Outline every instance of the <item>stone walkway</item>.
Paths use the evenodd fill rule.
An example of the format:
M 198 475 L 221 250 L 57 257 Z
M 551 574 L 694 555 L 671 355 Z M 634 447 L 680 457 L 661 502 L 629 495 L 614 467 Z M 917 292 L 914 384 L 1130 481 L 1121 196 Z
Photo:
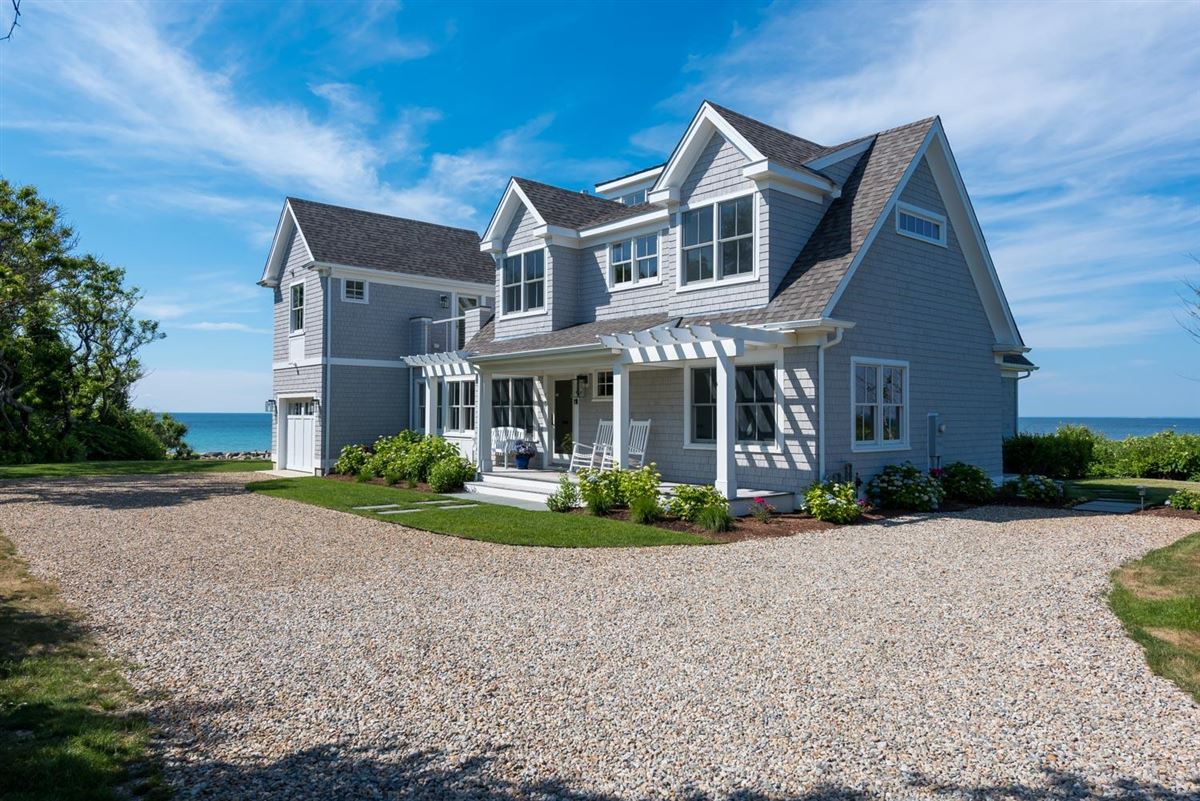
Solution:
M 155 695 L 150 712 L 164 728 L 162 752 L 181 798 L 276 799 L 384 798 L 427 799 L 841 798 L 1060 799 L 1094 797 L 1177 799 L 1200 797 L 1200 708 L 1173 684 L 1152 675 L 1103 602 L 1108 570 L 1189 532 L 1188 522 L 1165 517 L 1085 515 L 999 507 L 719 546 L 618 550 L 528 549 L 465 541 L 243 491 L 244 475 L 127 476 L 0 484 L 0 526 L 38 573 L 59 579 L 65 598 L 83 608 L 110 649 L 137 664 L 132 680 Z

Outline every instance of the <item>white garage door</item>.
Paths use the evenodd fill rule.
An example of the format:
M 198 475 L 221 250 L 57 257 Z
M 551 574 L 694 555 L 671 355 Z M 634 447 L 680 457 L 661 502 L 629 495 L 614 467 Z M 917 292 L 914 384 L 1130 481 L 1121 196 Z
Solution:
M 313 470 L 313 460 L 315 437 L 314 403 L 310 400 L 287 401 L 286 427 L 285 466 L 288 470 L 309 471 Z

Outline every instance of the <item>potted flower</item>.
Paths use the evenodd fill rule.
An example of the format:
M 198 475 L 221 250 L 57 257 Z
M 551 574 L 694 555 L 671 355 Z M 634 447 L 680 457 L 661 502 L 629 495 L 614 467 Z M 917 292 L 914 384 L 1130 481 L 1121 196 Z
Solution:
M 521 441 L 516 444 L 513 450 L 517 469 L 528 469 L 530 460 L 537 455 L 537 448 L 535 443 L 531 441 Z

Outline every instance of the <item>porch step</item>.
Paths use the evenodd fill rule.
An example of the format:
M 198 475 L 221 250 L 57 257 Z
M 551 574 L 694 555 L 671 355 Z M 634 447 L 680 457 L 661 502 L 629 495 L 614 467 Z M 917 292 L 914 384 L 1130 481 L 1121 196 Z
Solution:
M 492 497 L 519 500 L 541 505 L 543 509 L 546 498 L 553 492 L 553 484 L 547 492 L 538 491 L 537 488 L 531 489 L 516 487 L 497 485 L 490 482 L 466 482 L 465 488 L 468 493 L 484 495 Z
M 558 487 L 558 478 L 526 477 L 509 474 L 485 473 L 478 483 L 492 490 L 506 489 L 530 493 L 544 498 L 556 491 Z

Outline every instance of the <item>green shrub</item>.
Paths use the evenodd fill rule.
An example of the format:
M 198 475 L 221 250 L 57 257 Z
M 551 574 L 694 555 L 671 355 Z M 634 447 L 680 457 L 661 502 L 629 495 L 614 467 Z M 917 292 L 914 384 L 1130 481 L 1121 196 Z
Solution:
M 620 469 L 603 470 L 592 468 L 585 468 L 579 471 L 579 491 L 583 502 L 593 515 L 602 516 L 607 514 L 613 509 L 624 505 L 625 501 L 623 490 L 624 480 Z
M 1186 479 L 1200 472 L 1200 434 L 1180 434 L 1169 430 L 1142 437 L 1131 437 L 1117 441 L 1108 441 L 1099 450 L 1098 457 L 1093 466 L 1092 474 L 1101 477 L 1145 477 L 1175 479 Z
M 768 523 L 777 510 L 762 497 L 758 497 L 751 505 L 750 510 L 750 514 L 758 521 L 764 523 Z
M 333 471 L 338 474 L 356 476 L 364 469 L 371 455 L 364 445 L 348 445 L 343 447 L 333 467 Z
M 1017 489 L 1021 496 L 1033 502 L 1057 504 L 1063 501 L 1063 488 L 1051 478 L 1041 475 L 1022 475 L 1017 480 Z
M 1103 440 L 1084 426 L 1062 425 L 1053 434 L 1036 434 L 1020 433 L 1004 441 L 1003 452 L 1004 471 L 1011 473 L 1046 475 L 1063 479 L 1075 479 L 1087 476 L 1092 465 L 1097 442 Z
M 663 508 L 659 497 L 656 492 L 654 496 L 639 496 L 629 501 L 630 519 L 633 523 L 643 524 L 653 524 L 663 519 Z
M 546 498 L 546 505 L 550 511 L 566 513 L 579 506 L 581 502 L 579 487 L 568 475 L 562 475 L 559 481 L 559 489 Z
M 954 462 L 944 467 L 941 473 L 940 480 L 947 498 L 969 503 L 987 503 L 994 498 L 996 491 L 994 483 L 982 468 L 961 462 Z
M 468 460 L 458 455 L 447 456 L 433 464 L 428 470 L 428 482 L 432 491 L 440 493 L 454 491 L 463 488 L 465 483 L 474 479 L 476 472 L 476 466 Z
M 697 522 L 698 516 L 705 507 L 712 505 L 721 505 L 728 509 L 728 502 L 716 489 L 713 485 L 681 485 L 676 487 L 667 504 L 669 513 L 675 517 L 688 522 Z
M 369 456 L 360 473 L 365 472 L 372 476 L 383 476 L 393 483 L 413 481 L 428 481 L 430 467 L 446 458 L 461 456 L 456 445 L 439 436 L 424 436 L 406 429 L 395 436 L 378 438 L 372 448 L 373 454 Z
M 921 511 L 932 511 L 937 509 L 945 493 L 939 481 L 910 463 L 899 465 L 887 465 L 867 483 L 866 494 L 872 504 L 880 508 Z
M 1176 491 L 1167 501 L 1168 505 L 1175 509 L 1190 510 L 1200 512 L 1200 491 L 1183 489 Z
M 814 517 L 823 521 L 838 523 L 852 523 L 863 514 L 863 504 L 858 500 L 856 486 L 851 482 L 815 482 L 805 493 L 802 502 L 802 508 Z
M 661 476 L 654 462 L 635 470 L 626 470 L 620 471 L 620 492 L 623 503 L 631 508 L 635 502 L 641 499 L 647 499 L 657 502 L 660 494 Z
M 166 449 L 155 434 L 139 425 L 127 423 L 123 426 L 89 422 L 76 424 L 75 435 L 82 446 L 88 460 L 161 460 L 166 458 Z
M 715 533 L 731 531 L 733 527 L 733 519 L 729 511 L 727 503 L 709 503 L 701 508 L 697 514 L 695 523 L 706 530 Z

